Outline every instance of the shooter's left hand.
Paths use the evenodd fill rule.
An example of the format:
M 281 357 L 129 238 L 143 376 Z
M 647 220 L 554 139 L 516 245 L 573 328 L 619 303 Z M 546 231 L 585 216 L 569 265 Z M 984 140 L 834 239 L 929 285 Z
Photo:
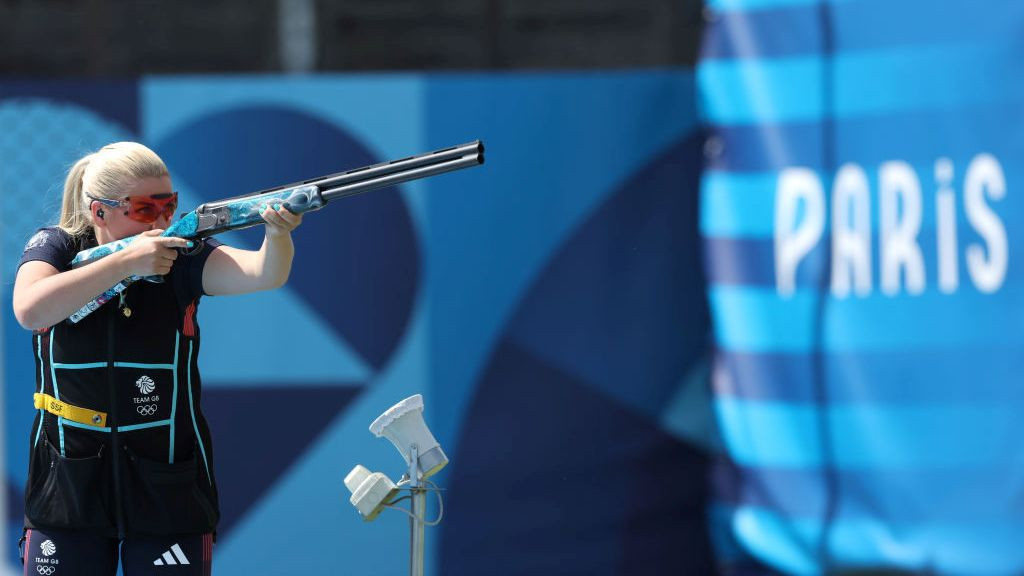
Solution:
M 296 214 L 291 212 L 282 205 L 277 205 L 276 210 L 274 206 L 269 205 L 260 213 L 266 223 L 266 236 L 270 238 L 287 235 L 301 224 L 302 220 L 302 214 Z

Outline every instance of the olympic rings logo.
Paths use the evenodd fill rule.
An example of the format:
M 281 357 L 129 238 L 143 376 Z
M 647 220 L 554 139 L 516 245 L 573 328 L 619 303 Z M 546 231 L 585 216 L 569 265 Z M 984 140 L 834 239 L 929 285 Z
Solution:
M 140 415 L 147 416 L 152 416 L 158 410 L 158 406 L 155 404 L 149 404 L 145 405 L 140 405 L 136 407 L 137 411 Z
M 56 567 L 45 565 L 36 565 L 36 569 L 39 574 L 46 576 L 52 575 L 56 571 Z

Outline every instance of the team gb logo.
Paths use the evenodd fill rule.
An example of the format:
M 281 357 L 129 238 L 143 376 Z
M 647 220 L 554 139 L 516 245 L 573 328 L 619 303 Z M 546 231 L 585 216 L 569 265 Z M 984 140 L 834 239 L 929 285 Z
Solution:
M 135 384 L 138 388 L 142 394 L 150 394 L 155 388 L 155 382 L 149 376 L 143 375 L 137 380 Z

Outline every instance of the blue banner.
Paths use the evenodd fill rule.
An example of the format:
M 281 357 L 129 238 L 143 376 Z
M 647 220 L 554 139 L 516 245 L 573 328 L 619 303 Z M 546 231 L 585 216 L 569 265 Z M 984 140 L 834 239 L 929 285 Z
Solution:
M 1017 303 L 1024 287 L 1017 232 L 1024 223 L 1024 206 L 1014 191 L 1024 175 L 1020 105 L 1024 94 L 1018 37 L 1024 6 L 1013 2 L 721 0 L 712 3 L 697 76 L 700 106 L 709 130 L 702 184 L 700 222 L 717 350 L 713 370 L 714 404 L 728 458 L 718 465 L 715 507 L 724 565 L 741 570 L 752 565 L 799 575 L 863 568 L 965 574 L 1009 574 L 1024 571 L 1022 499 L 1024 460 L 1016 440 L 1024 431 L 1018 414 L 1024 395 L 1018 383 L 1023 342 L 1014 342 L 1024 311 Z

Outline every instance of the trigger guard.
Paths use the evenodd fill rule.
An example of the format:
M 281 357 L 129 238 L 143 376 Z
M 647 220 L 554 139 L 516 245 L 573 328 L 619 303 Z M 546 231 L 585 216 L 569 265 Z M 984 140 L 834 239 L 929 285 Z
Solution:
M 189 248 L 178 248 L 180 254 L 186 256 L 190 256 L 195 254 L 202 250 L 205 244 L 205 239 L 192 239 L 193 247 Z

